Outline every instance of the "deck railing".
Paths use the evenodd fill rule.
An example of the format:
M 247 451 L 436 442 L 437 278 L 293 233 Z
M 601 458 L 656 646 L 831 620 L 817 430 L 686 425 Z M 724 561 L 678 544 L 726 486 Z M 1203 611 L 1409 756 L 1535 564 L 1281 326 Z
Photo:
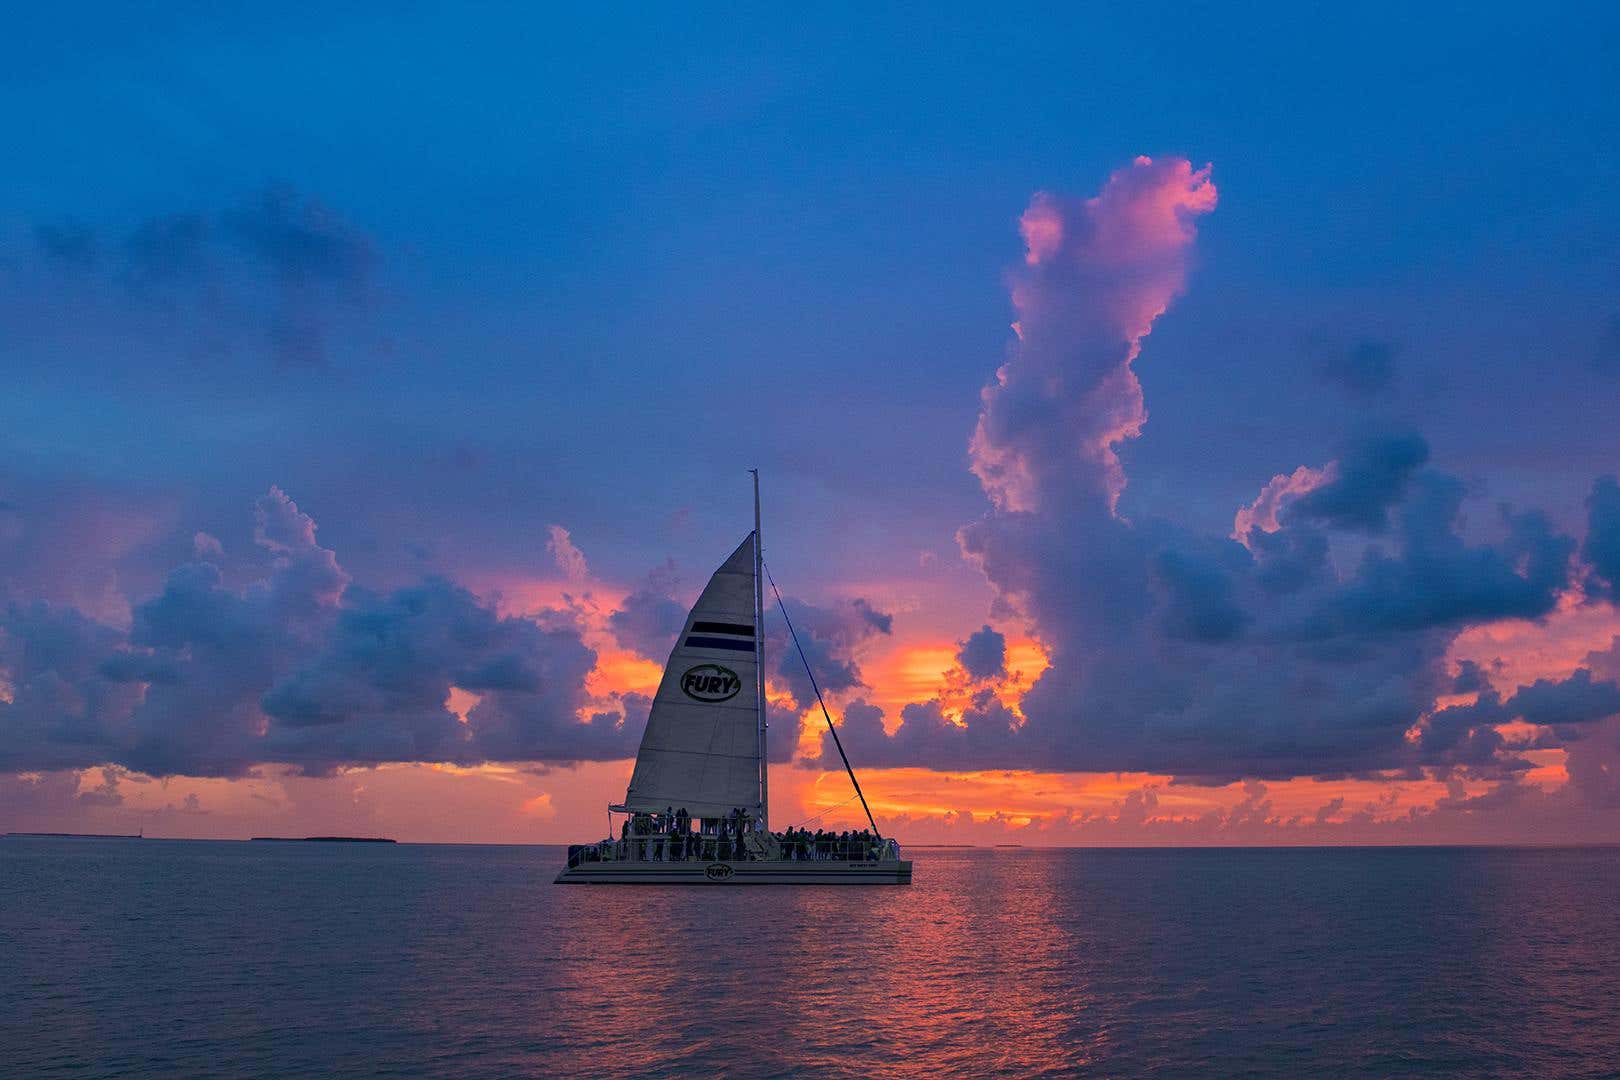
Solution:
M 893 840 L 823 838 L 819 840 L 798 837 L 791 841 L 774 837 L 774 856 L 769 849 L 751 851 L 746 841 L 740 845 L 733 839 L 689 834 L 648 834 L 587 845 L 571 845 L 568 850 L 568 867 L 597 862 L 723 862 L 792 861 L 879 862 L 899 859 L 899 847 Z M 749 838 L 759 842 L 758 834 L 749 834 Z

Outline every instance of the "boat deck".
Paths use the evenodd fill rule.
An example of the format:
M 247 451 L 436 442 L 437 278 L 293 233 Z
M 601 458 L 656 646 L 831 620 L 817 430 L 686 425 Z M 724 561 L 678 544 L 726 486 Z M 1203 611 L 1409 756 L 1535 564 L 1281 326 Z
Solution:
M 826 860 L 765 860 L 698 862 L 625 861 L 588 862 L 566 868 L 554 879 L 556 884 L 739 885 L 770 884 L 801 885 L 907 885 L 911 883 L 912 862 L 908 860 L 865 861 L 853 862 Z

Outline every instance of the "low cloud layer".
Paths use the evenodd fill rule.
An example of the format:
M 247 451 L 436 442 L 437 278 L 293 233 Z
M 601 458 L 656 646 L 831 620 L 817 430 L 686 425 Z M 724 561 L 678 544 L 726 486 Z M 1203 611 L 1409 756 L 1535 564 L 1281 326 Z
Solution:
M 477 762 L 487 760 L 571 761 L 617 759 L 633 754 L 646 704 L 630 700 L 597 711 L 584 686 L 597 658 L 570 614 L 559 612 L 509 618 L 450 580 L 436 578 L 384 593 L 353 583 L 333 552 L 319 544 L 314 521 L 275 487 L 255 503 L 255 542 L 269 563 L 264 576 L 236 585 L 204 557 L 173 569 L 159 593 L 134 607 L 129 630 L 116 628 L 61 603 L 11 601 L 0 619 L 0 771 L 53 770 L 111 764 L 154 775 L 238 775 L 263 762 L 288 763 L 310 772 L 392 761 Z M 464 720 L 446 706 L 453 687 L 476 697 Z M 196 545 L 200 557 L 219 549 L 215 542 Z

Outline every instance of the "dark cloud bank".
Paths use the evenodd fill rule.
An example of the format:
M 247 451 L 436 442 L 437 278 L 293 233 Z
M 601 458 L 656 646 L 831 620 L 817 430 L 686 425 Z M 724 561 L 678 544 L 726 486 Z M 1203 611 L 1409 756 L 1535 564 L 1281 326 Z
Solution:
M 192 540 L 197 559 L 171 570 L 157 594 L 127 610 L 126 620 L 89 614 L 49 584 L 73 578 L 100 561 L 86 548 L 79 563 L 53 561 L 37 527 L 1 535 L 0 616 L 0 773 L 75 769 L 104 765 L 155 775 L 241 775 L 260 763 L 286 763 L 313 774 L 344 766 L 423 761 L 469 764 L 490 760 L 567 763 L 634 756 L 650 701 L 632 693 L 593 699 L 585 684 L 597 660 L 578 609 L 547 610 L 532 617 L 505 616 L 453 580 L 431 578 L 384 594 L 357 583 L 317 538 L 315 523 L 284 493 L 274 488 L 255 502 L 254 540 L 266 573 L 239 585 L 226 580 L 224 550 L 206 533 Z M 872 636 L 889 633 L 891 618 L 859 600 L 823 608 L 789 597 L 786 603 L 824 689 L 836 694 L 865 686 L 852 651 Z M 673 565 L 665 563 L 606 618 L 607 628 L 624 647 L 662 663 L 685 617 Z M 799 714 L 815 701 L 782 620 L 767 621 L 769 643 L 788 702 L 772 708 L 772 759 L 786 761 L 797 743 Z M 79 499 L 35 525 L 48 527 L 103 504 Z M 452 686 L 479 697 L 464 719 L 446 707 Z
M 0 771 L 51 770 L 114 764 L 150 774 L 237 775 L 262 762 L 290 763 L 311 772 L 387 761 L 578 760 L 614 759 L 633 754 L 640 726 L 623 722 L 623 711 L 646 713 L 644 701 L 593 714 L 584 682 L 596 659 L 570 614 L 552 611 L 535 618 L 505 617 L 448 579 L 431 579 L 384 595 L 352 583 L 333 553 L 318 543 L 314 522 L 276 488 L 257 502 L 255 540 L 270 563 L 266 577 L 233 587 L 213 561 L 191 562 L 172 571 L 159 594 L 133 608 L 129 630 L 117 629 L 65 605 L 12 599 L 0 617 L 0 669 L 7 681 L 0 702 Z M 444 705 L 452 685 L 481 696 L 464 723 Z

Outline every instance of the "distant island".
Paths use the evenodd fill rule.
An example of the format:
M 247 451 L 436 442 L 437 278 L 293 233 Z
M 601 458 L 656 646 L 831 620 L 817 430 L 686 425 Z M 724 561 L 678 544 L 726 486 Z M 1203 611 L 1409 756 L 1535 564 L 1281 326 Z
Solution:
M 290 837 L 251 837 L 253 842 L 314 842 L 337 843 L 384 843 L 389 844 L 398 843 L 394 838 L 368 837 L 331 836 Z

